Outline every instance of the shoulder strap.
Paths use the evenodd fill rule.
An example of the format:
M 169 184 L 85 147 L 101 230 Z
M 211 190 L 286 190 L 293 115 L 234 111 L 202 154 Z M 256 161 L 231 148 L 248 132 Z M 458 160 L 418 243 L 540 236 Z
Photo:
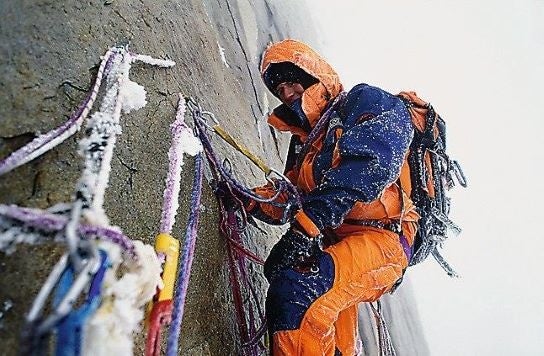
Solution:
M 297 158 L 297 163 L 296 165 L 299 169 L 304 158 L 312 145 L 317 139 L 322 131 L 328 124 L 331 118 L 333 113 L 344 101 L 347 95 L 347 93 L 343 91 L 335 98 L 318 121 L 312 130 L 309 134 L 307 140 L 305 141 L 300 153 Z

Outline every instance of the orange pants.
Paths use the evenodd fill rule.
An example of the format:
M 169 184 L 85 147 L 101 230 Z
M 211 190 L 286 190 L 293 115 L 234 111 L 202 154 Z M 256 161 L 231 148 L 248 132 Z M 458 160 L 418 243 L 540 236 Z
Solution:
M 271 284 L 267 296 L 267 311 L 269 326 L 273 339 L 273 355 L 339 355 L 355 355 L 359 353 L 357 319 L 357 303 L 376 301 L 391 288 L 402 275 L 403 270 L 407 265 L 407 259 L 397 234 L 384 230 L 365 226 L 363 231 L 354 232 L 326 250 L 319 259 L 319 273 L 299 273 L 291 269 L 283 271 Z

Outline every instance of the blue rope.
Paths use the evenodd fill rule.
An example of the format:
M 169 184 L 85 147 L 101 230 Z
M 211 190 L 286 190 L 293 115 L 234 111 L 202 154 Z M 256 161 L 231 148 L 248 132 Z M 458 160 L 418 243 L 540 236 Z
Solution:
M 177 284 L 174 299 L 174 305 L 172 315 L 172 320 L 167 341 L 167 356 L 178 356 L 179 339 L 186 297 L 194 254 L 200 210 L 200 204 L 201 200 L 203 171 L 202 156 L 200 152 L 195 158 L 195 173 L 191 196 L 191 210 L 187 225 L 181 260 L 181 265 L 178 273 Z

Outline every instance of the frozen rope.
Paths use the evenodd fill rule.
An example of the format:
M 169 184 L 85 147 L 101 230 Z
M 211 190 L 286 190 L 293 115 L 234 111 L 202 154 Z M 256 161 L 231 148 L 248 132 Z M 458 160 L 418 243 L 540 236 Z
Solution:
M 298 191 L 289 181 L 281 179 L 274 182 L 277 189 L 276 195 L 270 198 L 264 198 L 256 194 L 235 179 L 230 170 L 221 163 L 214 150 L 206 131 L 209 127 L 202 116 L 203 112 L 197 104 L 189 101 L 191 111 L 199 137 L 203 145 L 205 154 L 215 179 L 225 181 L 228 187 L 228 192 L 233 200 L 238 203 L 233 206 L 226 207 L 220 198 L 221 213 L 220 230 L 227 241 L 228 247 L 227 251 L 228 255 L 229 276 L 233 296 L 235 313 L 238 326 L 238 330 L 241 340 L 242 355 L 259 355 L 266 352 L 266 348 L 262 343 L 262 338 L 266 331 L 266 320 L 256 291 L 253 286 L 247 271 L 247 259 L 258 264 L 264 264 L 263 260 L 245 247 L 242 234 L 247 226 L 247 216 L 242 208 L 243 204 L 236 195 L 241 196 L 260 202 L 283 207 L 286 211 L 290 208 L 289 204 L 276 203 L 275 200 L 280 194 L 285 193 L 294 198 L 294 205 L 300 204 L 300 199 Z M 258 318 L 261 326 L 257 326 Z
M 301 206 L 299 192 L 290 182 L 283 180 L 276 181 L 277 189 L 275 195 L 269 198 L 264 198 L 256 194 L 251 190 L 246 187 L 234 178 L 231 172 L 226 169 L 217 156 L 214 151 L 210 140 L 206 132 L 206 125 L 202 116 L 202 111 L 196 105 L 192 105 L 191 107 L 197 133 L 203 145 L 209 162 L 212 163 L 222 179 L 228 182 L 230 187 L 243 196 L 261 203 L 266 203 L 280 207 L 286 207 L 287 204 L 278 203 L 274 200 L 283 193 L 287 192 L 289 196 L 293 197 L 294 202 L 297 206 Z
M 9 251 L 14 243 L 17 243 L 19 236 L 27 235 L 31 238 L 23 238 L 23 242 L 28 242 L 39 241 L 38 237 L 44 237 L 49 234 L 56 234 L 64 230 L 68 221 L 66 216 L 55 214 L 35 208 L 26 208 L 13 205 L 8 205 L 0 204 L 0 222 L 5 221 L 5 224 L 0 224 L 0 242 L 0 250 L 5 251 Z M 79 224 L 77 233 L 86 239 L 98 239 L 111 242 L 117 245 L 132 258 L 136 257 L 133 240 L 126 236 L 118 229 L 111 226 L 103 227 L 84 224 Z M 21 225 L 16 227 L 13 220 Z
M 207 126 L 202 116 L 202 111 L 198 105 L 192 104 L 190 108 L 194 119 L 198 135 L 203 145 L 206 156 L 215 179 L 226 181 L 230 195 L 237 204 L 227 210 L 222 201 L 220 200 L 221 215 L 220 230 L 227 241 L 228 247 L 227 251 L 228 257 L 229 274 L 239 335 L 241 340 L 242 355 L 259 355 L 265 352 L 266 348 L 260 342 L 266 331 L 266 320 L 260 304 L 258 295 L 250 280 L 247 270 L 246 258 L 261 265 L 263 260 L 243 246 L 244 245 L 242 234 L 247 225 L 247 218 L 242 208 L 242 203 L 232 191 L 254 200 L 288 208 L 287 204 L 278 204 L 273 201 L 282 193 L 287 192 L 294 196 L 298 196 L 298 192 L 290 182 L 282 180 L 275 182 L 279 191 L 273 198 L 262 198 L 237 181 L 229 170 L 222 164 L 214 151 L 209 138 L 206 133 Z M 236 214 L 240 213 L 241 227 Z M 256 326 L 258 317 L 261 326 Z
M 14 152 L 5 159 L 0 161 L 0 176 L 36 158 L 60 144 L 79 130 L 83 121 L 87 116 L 91 109 L 95 101 L 103 79 L 108 75 L 112 61 L 115 56 L 114 49 L 109 49 L 102 58 L 94 84 L 89 94 L 76 110 L 65 123 L 45 134 L 39 136 L 26 145 Z
M 169 163 L 169 167 L 166 180 L 166 187 L 164 192 L 163 203 L 160 226 L 160 231 L 166 233 L 170 234 L 172 230 L 179 205 L 179 200 L 181 172 L 181 168 L 184 164 L 183 159 L 185 153 L 193 156 L 202 150 L 202 146 L 199 140 L 193 135 L 191 130 L 185 123 L 185 116 L 186 106 L 183 96 L 179 93 L 179 102 L 175 120 L 170 126 L 172 137 L 172 142 L 168 153 Z
M 136 60 L 143 60 L 149 63 L 157 63 L 162 66 L 170 66 L 174 63 L 160 60 L 153 62 L 149 56 L 135 55 L 130 54 L 126 48 L 119 47 L 115 48 L 117 55 L 113 59 L 110 72 L 106 81 L 106 91 L 99 110 L 92 115 L 87 125 L 88 137 L 80 141 L 80 153 L 85 159 L 85 166 L 81 177 L 76 186 L 76 200 L 74 201 L 70 221 L 67 225 L 66 235 L 72 260 L 77 264 L 81 262 L 77 252 L 78 237 L 75 231 L 75 225 L 79 223 L 79 219 L 83 216 L 94 225 L 107 226 L 109 222 L 103 208 L 105 192 L 108 185 L 111 168 L 111 163 L 117 135 L 121 133 L 120 119 L 122 111 L 126 113 L 144 107 L 147 103 L 145 89 L 140 85 L 130 80 L 129 75 L 131 64 Z
M 192 156 L 198 155 L 203 149 L 199 139 L 193 135 L 192 131 L 185 123 L 185 99 L 179 94 L 178 106 L 175 120 L 170 126 L 172 138 L 168 156 L 169 163 L 164 192 L 160 226 L 160 233 L 156 241 L 156 249 L 164 260 L 163 281 L 166 289 L 159 292 L 149 314 L 149 324 L 145 351 L 145 355 L 160 355 L 160 347 L 161 327 L 169 324 L 172 319 L 174 292 L 174 287 L 176 280 L 176 269 L 179 262 L 178 259 L 179 241 L 171 236 L 172 230 L 179 205 L 179 200 L 181 177 L 184 155 L 186 153 Z M 184 292 L 179 290 L 183 283 L 188 283 L 188 275 L 185 281 L 178 281 L 178 287 L 177 296 L 182 295 L 182 301 L 178 301 L 176 314 L 180 324 L 185 297 Z M 183 273 L 191 273 L 186 271 L 188 244 L 191 238 L 186 235 L 182 267 L 178 272 L 181 279 Z M 164 245 L 164 239 L 169 240 L 167 249 Z M 199 209 L 200 197 L 198 203 L 193 209 Z M 192 260 L 192 251 L 189 262 L 189 271 Z M 189 224 L 187 232 L 193 227 Z M 195 176 L 195 184 L 197 184 L 197 177 Z M 196 235 L 196 224 L 194 227 Z M 178 313 L 181 307 L 181 314 Z
M 242 351 L 243 355 L 260 355 L 259 348 L 263 346 L 258 343 L 266 331 L 266 319 L 262 310 L 259 304 L 259 299 L 247 273 L 247 268 L 245 258 L 247 258 L 246 248 L 239 250 L 233 247 L 233 241 L 242 247 L 243 241 L 241 231 L 237 228 L 238 222 L 236 211 L 232 209 L 226 210 L 221 202 L 221 219 L 220 230 L 227 239 L 228 247 L 228 263 L 230 272 L 229 274 L 233 296 L 235 310 L 241 341 Z M 258 329 L 255 325 L 256 323 L 254 312 L 255 308 L 261 321 L 261 325 Z M 244 289 L 249 294 L 248 298 L 244 298 L 243 293 Z M 246 312 L 245 303 L 249 304 Z M 256 301 L 251 304 L 251 300 Z
M 377 304 L 375 308 L 372 302 L 369 303 L 375 318 L 378 335 L 378 343 L 380 352 L 380 356 L 396 356 L 396 354 L 389 331 L 385 320 L 383 317 L 381 309 L 381 303 L 378 299 Z
M 128 78 L 131 63 L 138 60 L 151 64 L 166 67 L 174 65 L 173 61 L 157 60 L 147 56 L 130 54 L 126 47 L 112 47 L 103 57 L 94 86 L 87 98 L 64 125 L 39 137 L 0 162 L 0 174 L 5 173 L 35 158 L 54 147 L 79 130 L 81 123 L 91 110 L 100 88 L 102 80 L 106 77 L 106 91 L 99 110 L 93 114 L 87 125 L 89 136 L 80 143 L 80 150 L 85 159 L 85 166 L 82 176 L 78 182 L 74 202 L 70 205 L 64 205 L 71 208 L 69 217 L 36 210 L 31 213 L 7 206 L 0 218 L 1 235 L 13 240 L 15 235 L 30 237 L 35 230 L 55 230 L 56 234 L 63 229 L 70 249 L 71 262 L 75 270 L 81 270 L 84 278 L 74 284 L 75 289 L 69 298 L 62 301 L 62 312 L 80 290 L 91 276 L 88 271 L 94 272 L 94 261 L 89 265 L 96 247 L 94 243 L 81 244 L 80 237 L 86 234 L 109 238 L 120 246 L 111 245 L 107 251 L 110 257 L 122 248 L 133 253 L 135 258 L 124 260 L 126 267 L 122 276 L 115 267 L 109 274 L 110 284 L 110 297 L 95 316 L 100 322 L 95 324 L 96 330 L 103 331 L 90 347 L 94 354 L 132 354 L 133 336 L 138 329 L 143 315 L 141 307 L 151 299 L 157 288 L 162 288 L 159 260 L 152 247 L 139 241 L 133 242 L 111 227 L 103 210 L 104 193 L 108 183 L 116 137 L 121 131 L 119 124 L 121 113 L 139 109 L 146 105 L 145 89 Z M 42 324 L 41 308 L 46 304 L 48 295 L 54 286 L 58 268 L 56 267 L 35 300 L 27 322 L 30 331 L 37 331 L 32 327 L 40 322 L 41 334 L 50 332 L 49 325 Z M 45 322 L 55 323 L 61 312 L 56 310 Z M 79 253 L 80 249 L 88 249 L 90 260 Z M 82 214 L 92 225 L 81 225 Z M 97 352 L 97 344 L 103 349 L 107 345 L 104 352 Z M 84 271 L 82 257 L 86 258 Z M 107 318 L 110 328 L 103 320 Z M 119 334 L 121 341 L 114 337 Z M 85 339 L 92 340 L 92 336 Z
M 172 67 L 176 64 L 174 61 L 170 60 L 164 60 L 155 58 L 148 55 L 137 54 L 135 53 L 130 53 L 134 61 L 140 61 L 142 62 L 150 65 L 155 66 L 166 68 Z
M 172 320 L 167 342 L 167 356 L 174 356 L 178 354 L 178 347 L 181 324 L 184 312 L 185 301 L 188 287 L 196 242 L 198 222 L 199 220 L 202 189 L 203 166 L 202 161 L 202 155 L 200 152 L 195 158 L 195 173 L 193 186 L 191 196 L 191 210 L 187 225 L 180 266 L 177 285 L 174 300 L 174 306 L 172 316 Z

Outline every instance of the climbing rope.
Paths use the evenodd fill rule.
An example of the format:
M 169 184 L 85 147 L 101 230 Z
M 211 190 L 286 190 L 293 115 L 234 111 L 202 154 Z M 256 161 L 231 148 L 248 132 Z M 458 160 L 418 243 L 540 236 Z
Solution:
M 147 319 L 148 329 L 145 352 L 147 356 L 160 355 L 161 347 L 161 328 L 171 324 L 168 342 L 167 355 L 177 355 L 180 327 L 184 309 L 185 300 L 193 258 L 199 214 L 200 210 L 201 190 L 202 182 L 201 145 L 185 122 L 185 99 L 179 93 L 178 107 L 175 121 L 170 125 L 172 138 L 171 145 L 168 153 L 169 163 L 163 200 L 163 205 L 161 214 L 160 233 L 157 237 L 155 246 L 157 253 L 162 254 L 165 259 L 162 276 L 164 286 L 155 296 Z M 171 235 L 172 230 L 179 205 L 178 199 L 180 190 L 181 170 L 185 153 L 196 157 L 195 164 L 195 175 L 191 203 L 192 208 L 185 236 L 181 261 L 181 267 L 178 275 L 175 302 L 173 303 L 180 242 Z
M 109 73 L 112 62 L 116 54 L 116 47 L 108 50 L 102 58 L 95 81 L 90 92 L 87 97 L 65 123 L 45 134 L 39 136 L 26 145 L 14 152 L 6 158 L 0 161 L 0 176 L 34 159 L 53 148 L 64 141 L 78 131 L 91 109 L 96 99 L 103 80 Z
M 139 109 L 146 105 L 144 88 L 128 78 L 131 63 L 137 60 L 164 67 L 171 67 L 175 62 L 155 59 L 151 57 L 130 53 L 126 47 L 114 47 L 109 49 L 103 57 L 91 92 L 67 122 L 46 134 L 38 137 L 0 162 L 0 176 L 34 159 L 62 142 L 79 130 L 82 122 L 91 110 L 103 81 L 105 80 L 105 92 L 99 110 L 93 114 L 87 124 L 87 138 L 80 140 L 80 153 L 85 159 L 85 167 L 77 184 L 74 201 L 70 204 L 60 204 L 45 211 L 14 206 L 0 205 L 0 249 L 13 249 L 15 243 L 42 239 L 46 236 L 63 236 L 69 250 L 55 266 L 37 295 L 26 318 L 26 323 L 22 336 L 20 354 L 39 354 L 47 352 L 48 337 L 53 330 L 57 330 L 57 355 L 77 355 L 84 349 L 102 350 L 101 354 L 110 353 L 114 348 L 124 354 L 132 353 L 132 337 L 139 324 L 140 307 L 149 300 L 160 283 L 158 259 L 139 241 L 132 241 L 116 228 L 110 226 L 102 207 L 109 176 L 116 137 L 121 131 L 119 124 L 121 113 Z M 114 246 L 101 243 L 100 247 L 94 242 L 96 238 L 115 243 L 131 258 L 124 261 L 126 269 L 121 276 L 117 269 L 121 263 L 120 254 Z M 76 311 L 72 308 L 84 293 L 87 297 Z M 85 346 L 82 340 L 83 323 L 87 334 Z M 53 294 L 51 307 L 46 308 L 47 300 Z M 99 340 L 102 336 L 107 328 L 108 340 Z M 108 282 L 100 292 L 106 274 Z M 82 224 L 82 218 L 87 220 L 88 224 Z M 44 315 L 43 311 L 48 309 L 50 314 Z
M 248 274 L 248 262 L 264 265 L 264 260 L 244 246 L 243 234 L 247 226 L 248 219 L 240 197 L 284 208 L 288 211 L 291 206 L 300 204 L 300 196 L 293 184 L 282 174 L 266 165 L 246 148 L 229 135 L 219 125 L 213 114 L 204 111 L 193 101 L 189 101 L 188 105 L 191 110 L 195 124 L 196 132 L 202 143 L 206 157 L 215 181 L 224 181 L 228 188 L 228 201 L 234 202 L 234 206 L 225 204 L 226 197 L 220 198 L 220 231 L 226 240 L 228 257 L 229 277 L 234 304 L 235 314 L 241 341 L 242 355 L 259 355 L 266 354 L 268 348 L 262 340 L 267 330 L 265 317 L 258 294 Z M 249 159 L 265 173 L 265 177 L 275 185 L 277 192 L 272 198 L 263 198 L 246 187 L 234 177 L 226 162 L 222 163 L 213 148 L 208 131 L 215 133 Z M 286 203 L 275 203 L 276 198 L 284 192 L 293 199 Z M 213 126 L 206 123 L 206 117 L 211 117 L 215 124 Z M 280 179 L 272 179 L 271 175 L 275 175 Z
M 274 184 L 277 190 L 275 195 L 269 198 L 263 198 L 251 190 L 235 179 L 230 170 L 226 165 L 222 163 L 214 150 L 207 132 L 209 130 L 216 133 L 219 126 L 213 114 L 203 110 L 192 100 L 188 100 L 188 106 L 191 110 L 193 117 L 197 134 L 202 143 L 208 161 L 217 175 L 216 179 L 227 182 L 235 193 L 260 203 L 267 203 L 277 207 L 288 208 L 292 205 L 301 206 L 300 195 L 296 187 L 283 174 L 276 170 L 268 167 L 262 169 L 265 174 L 265 178 Z M 286 193 L 293 200 L 286 203 L 279 203 L 275 201 L 282 193 Z M 244 146 L 238 143 L 229 135 L 229 139 L 225 139 L 224 136 L 217 134 L 228 143 L 235 148 Z M 254 161 L 251 157 L 257 157 L 252 154 L 248 157 L 249 150 L 246 149 L 239 151 L 252 161 Z M 214 126 L 208 125 L 204 116 L 210 117 L 217 123 Z M 263 164 L 258 164 L 254 162 L 260 169 Z M 277 175 L 279 179 L 273 179 L 273 175 Z M 225 132 L 222 128 L 218 132 Z M 235 144 L 231 144 L 231 142 L 236 142 Z M 258 161 L 263 161 L 259 158 Z
M 381 303 L 378 299 L 376 307 L 375 307 L 372 302 L 368 303 L 373 313 L 375 319 L 378 337 L 378 343 L 380 354 L 380 356 L 396 356 L 396 352 L 394 348 L 390 334 L 385 320 L 382 313 Z
M 194 254 L 200 210 L 200 206 L 202 193 L 202 185 L 203 171 L 202 156 L 199 152 L 195 159 L 195 173 L 193 186 L 191 196 L 191 212 L 188 220 L 180 266 L 178 277 L 178 282 L 175 295 L 171 326 L 169 332 L 167 343 L 167 356 L 175 356 L 178 352 L 178 345 L 182 319 L 184 314 L 184 308 Z
M 11 252 L 14 248 L 14 244 L 27 241 L 32 242 L 38 239 L 51 234 L 55 235 L 64 230 L 69 218 L 65 216 L 51 213 L 40 209 L 19 207 L 15 205 L 8 205 L 0 204 L 0 216 L 5 225 L 6 231 L 0 235 L 0 250 Z M 133 259 L 137 258 L 133 241 L 116 228 L 108 226 L 97 226 L 86 224 L 79 224 L 77 234 L 84 239 L 89 240 L 99 239 L 113 243 L 119 246 L 127 256 Z

